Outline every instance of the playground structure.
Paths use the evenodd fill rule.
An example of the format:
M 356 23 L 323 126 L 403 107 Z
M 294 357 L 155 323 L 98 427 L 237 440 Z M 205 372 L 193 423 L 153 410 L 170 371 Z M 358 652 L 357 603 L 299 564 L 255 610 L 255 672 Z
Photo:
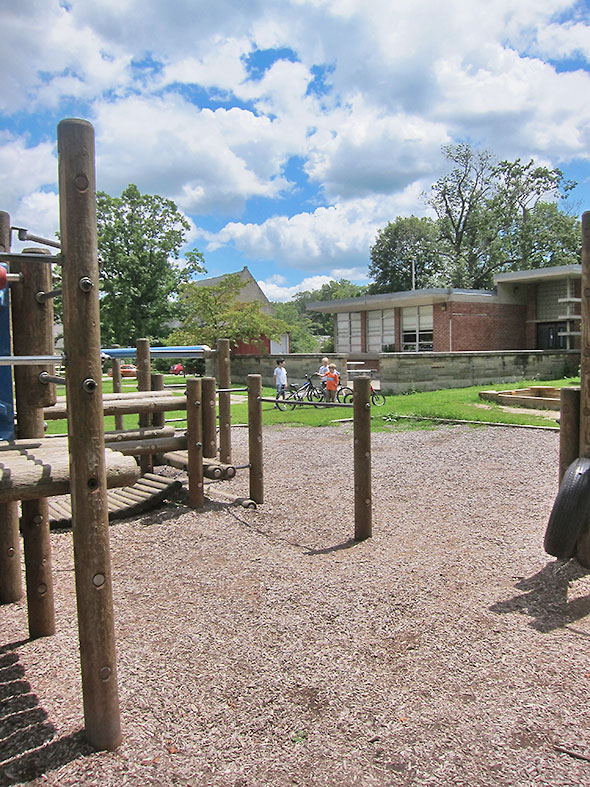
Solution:
M 560 395 L 560 427 L 559 480 L 560 488 L 553 507 L 545 536 L 545 550 L 560 559 L 568 559 L 575 556 L 580 564 L 590 569 L 590 463 L 588 459 L 590 455 L 590 211 L 585 211 L 582 219 L 581 340 L 580 388 L 562 388 Z
M 8 214 L 0 212 L 0 262 L 9 263 L 11 272 L 0 273 L 0 284 L 12 285 L 12 346 L 0 347 L 0 382 L 6 383 L 13 366 L 18 430 L 15 440 L 11 407 L 2 410 L 5 443 L 0 443 L 0 604 L 21 599 L 20 528 L 23 540 L 30 638 L 54 635 L 55 624 L 49 527 L 51 515 L 49 498 L 69 493 L 72 507 L 53 501 L 53 521 L 72 521 L 85 732 L 95 748 L 113 750 L 120 744 L 121 732 L 116 667 L 108 521 L 118 511 L 140 510 L 143 496 L 164 496 L 166 482 L 152 473 L 154 455 L 188 472 L 188 504 L 197 509 L 204 505 L 204 479 L 231 478 L 237 470 L 231 464 L 231 392 L 248 390 L 248 442 L 249 498 L 240 501 L 247 506 L 263 502 L 262 383 L 260 375 L 249 375 L 247 389 L 230 389 L 229 340 L 221 339 L 217 345 L 218 389 L 214 378 L 187 379 L 185 396 L 171 396 L 163 387 L 163 376 L 150 374 L 150 346 L 145 338 L 137 342 L 138 393 L 122 394 L 116 369 L 120 358 L 113 357 L 113 394 L 103 394 L 98 291 L 98 270 L 93 127 L 84 120 L 64 120 L 58 125 L 60 243 L 19 230 L 19 238 L 59 249 L 56 255 L 37 247 L 15 254 L 10 251 L 12 229 Z M 354 402 L 355 512 L 355 539 L 371 536 L 370 427 L 370 380 L 360 380 Z M 54 354 L 52 299 L 60 294 L 63 300 L 66 377 L 55 376 L 53 367 L 65 358 Z M 45 437 L 45 420 L 67 418 L 67 436 Z M 171 429 L 165 425 L 165 412 L 186 409 L 186 430 Z M 62 291 L 51 291 L 51 264 L 62 266 Z M 121 417 L 126 413 L 139 413 L 139 429 L 124 431 Z M 116 431 L 104 435 L 104 415 L 115 415 Z M 57 383 L 65 383 L 66 398 L 56 397 Z M 217 459 L 217 398 L 218 397 L 219 455 Z M 178 356 L 180 348 L 168 348 L 170 355 Z M 2 397 L 12 403 L 12 389 Z M 165 354 L 164 348 L 154 348 L 155 354 Z

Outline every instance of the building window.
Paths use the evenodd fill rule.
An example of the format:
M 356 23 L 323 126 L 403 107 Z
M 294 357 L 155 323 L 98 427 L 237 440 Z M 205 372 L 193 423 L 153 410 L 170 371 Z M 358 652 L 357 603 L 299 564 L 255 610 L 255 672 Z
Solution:
M 340 353 L 362 352 L 361 317 L 361 312 L 353 312 L 351 313 L 337 313 L 336 318 L 336 331 L 335 352 Z
M 402 309 L 402 351 L 410 352 L 427 351 L 433 351 L 433 305 L 428 306 L 408 307 Z
M 371 310 L 367 312 L 367 351 L 379 353 L 384 351 L 384 347 L 395 345 L 395 309 L 387 310 Z

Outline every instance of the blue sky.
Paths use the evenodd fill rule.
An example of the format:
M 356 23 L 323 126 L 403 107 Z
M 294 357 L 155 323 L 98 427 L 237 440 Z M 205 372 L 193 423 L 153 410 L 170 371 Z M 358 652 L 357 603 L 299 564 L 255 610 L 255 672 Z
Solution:
M 462 141 L 493 150 L 499 159 L 530 158 L 561 170 L 580 184 L 569 199 L 576 213 L 590 208 L 590 4 L 565 0 L 416 0 L 410 3 L 397 0 L 231 0 L 24 0 L 0 6 L 3 41 L 0 53 L 0 209 L 10 212 L 13 223 L 50 237 L 58 227 L 55 128 L 63 117 L 83 117 L 95 126 L 98 188 L 117 196 L 128 183 L 175 200 L 192 223 L 188 245 L 204 252 L 209 276 L 248 268 L 271 299 L 286 300 L 300 289 L 314 289 L 333 278 L 367 283 L 369 250 L 378 229 L 398 215 L 428 215 L 421 196 L 446 168 L 440 146 Z

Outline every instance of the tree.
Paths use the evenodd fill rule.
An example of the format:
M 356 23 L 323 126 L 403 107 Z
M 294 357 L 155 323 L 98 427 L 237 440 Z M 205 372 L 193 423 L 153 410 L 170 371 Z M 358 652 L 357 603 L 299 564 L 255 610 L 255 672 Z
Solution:
M 207 285 L 194 282 L 182 284 L 180 291 L 180 306 L 184 315 L 183 325 L 169 336 L 169 341 L 173 344 L 205 344 L 214 347 L 219 338 L 227 338 L 235 345 L 238 341 L 255 342 L 262 336 L 272 339 L 277 339 L 289 329 L 283 321 L 263 312 L 261 301 L 240 302 L 239 295 L 246 282 L 241 280 L 239 274 L 228 274 L 216 284 Z
M 189 281 L 193 274 L 205 272 L 202 253 L 195 249 L 187 253 L 188 265 L 182 268 L 175 262 L 191 225 L 173 202 L 158 195 L 141 194 L 135 185 L 130 184 L 119 197 L 112 197 L 102 191 L 97 194 L 98 247 L 101 260 L 100 276 L 101 296 L 101 324 L 103 344 L 134 344 L 136 338 L 165 339 L 169 331 L 166 326 L 173 313 L 173 300 L 183 283 Z
M 308 313 L 301 313 L 294 302 L 280 302 L 273 304 L 275 316 L 286 324 L 290 339 L 290 350 L 294 353 L 312 353 L 319 351 L 319 344 L 318 337 L 312 333 L 312 322 Z
M 443 151 L 454 168 L 435 183 L 424 199 L 436 212 L 440 239 L 439 246 L 451 286 L 479 288 L 492 286 L 494 273 L 515 267 L 526 268 L 532 265 L 532 249 L 538 246 L 540 226 L 531 217 L 544 198 L 564 197 L 575 184 L 564 180 L 562 172 L 557 168 L 536 167 L 532 160 L 524 165 L 519 158 L 515 162 L 503 161 L 497 164 L 491 151 L 475 151 L 467 144 L 444 146 Z M 507 260 L 507 238 L 512 252 L 512 258 Z M 551 242 L 561 243 L 562 239 L 551 238 Z
M 333 316 L 329 314 L 315 313 L 306 313 L 306 307 L 308 303 L 359 297 L 368 291 L 367 286 L 356 285 L 345 279 L 332 280 L 318 289 L 298 292 L 292 299 L 300 314 L 308 314 L 311 322 L 311 329 L 314 334 L 333 336 Z
M 432 284 L 441 268 L 441 257 L 437 248 L 438 230 L 436 223 L 431 219 L 412 216 L 408 218 L 398 217 L 378 233 L 375 242 L 370 251 L 371 259 L 369 271 L 375 282 L 369 287 L 370 293 L 382 293 L 424 288 Z

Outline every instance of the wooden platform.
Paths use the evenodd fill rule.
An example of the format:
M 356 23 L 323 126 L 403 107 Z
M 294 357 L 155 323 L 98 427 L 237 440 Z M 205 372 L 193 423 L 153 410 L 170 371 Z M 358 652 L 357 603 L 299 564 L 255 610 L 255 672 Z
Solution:
M 182 486 L 179 480 L 151 473 L 145 473 L 136 483 L 131 486 L 110 490 L 107 493 L 109 516 L 109 521 L 136 515 L 155 508 Z M 49 499 L 49 512 L 50 524 L 55 527 L 68 527 L 71 523 L 71 510 L 68 498 L 58 497 Z
M 0 442 L 0 502 L 35 499 L 45 497 L 68 494 L 70 490 L 70 470 L 67 438 L 58 438 L 26 439 Z M 106 479 L 108 488 L 134 485 L 141 472 L 134 458 L 107 447 L 105 451 Z

